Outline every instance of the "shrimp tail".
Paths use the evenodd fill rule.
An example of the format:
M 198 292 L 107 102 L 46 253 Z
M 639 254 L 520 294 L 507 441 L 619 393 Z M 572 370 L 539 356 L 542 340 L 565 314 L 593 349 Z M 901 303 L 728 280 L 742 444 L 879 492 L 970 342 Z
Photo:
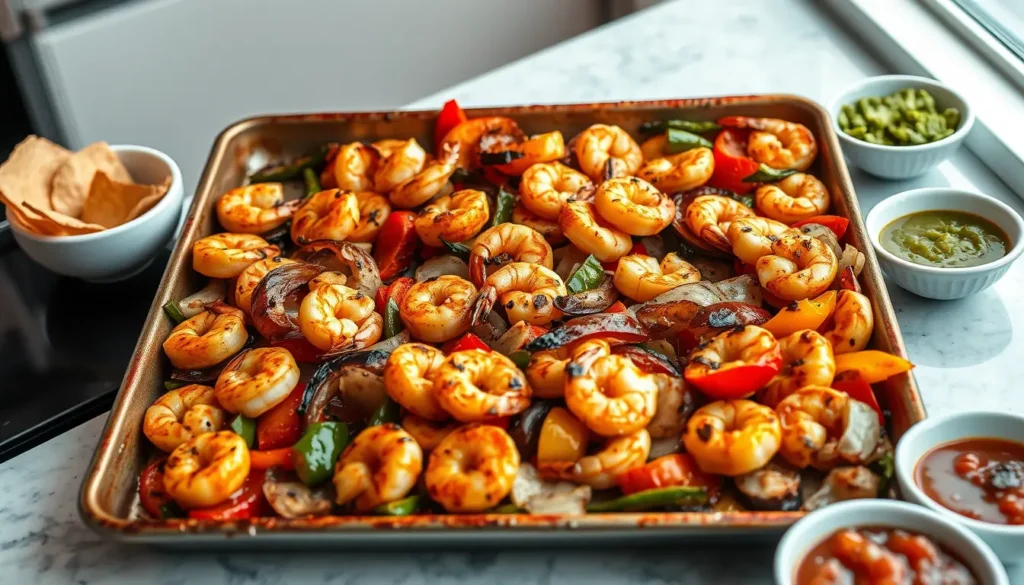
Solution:
M 492 286 L 486 285 L 480 289 L 473 303 L 471 317 L 471 325 L 475 327 L 485 322 L 489 316 L 497 299 L 497 290 Z

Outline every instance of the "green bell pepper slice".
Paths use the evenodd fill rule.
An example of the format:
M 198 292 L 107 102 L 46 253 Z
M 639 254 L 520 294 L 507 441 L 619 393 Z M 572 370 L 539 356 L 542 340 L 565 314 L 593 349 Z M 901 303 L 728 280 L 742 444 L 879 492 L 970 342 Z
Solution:
M 252 449 L 256 443 L 256 421 L 243 415 L 239 414 L 231 420 L 229 427 L 231 430 L 243 438 L 249 448 Z
M 349 435 L 347 425 L 341 422 L 321 422 L 310 425 L 302 437 L 293 447 L 293 459 L 296 474 L 307 486 L 315 486 L 323 483 L 331 478 L 335 464 L 349 441 Z
M 565 283 L 567 291 L 571 294 L 577 293 L 596 288 L 600 283 L 604 273 L 603 265 L 591 254 L 576 270 Z
M 671 506 L 703 504 L 707 501 L 708 495 L 705 487 L 681 486 L 657 488 L 619 497 L 608 501 L 590 503 L 587 507 L 587 513 L 593 513 L 640 511 L 647 511 Z
M 394 516 L 407 516 L 413 514 L 418 510 L 421 497 L 418 495 L 413 495 L 405 498 L 379 505 L 373 509 L 373 513 L 377 515 Z
M 510 221 L 513 208 L 515 204 L 515 196 L 501 188 L 496 199 L 496 210 L 492 222 L 492 226 L 496 226 Z

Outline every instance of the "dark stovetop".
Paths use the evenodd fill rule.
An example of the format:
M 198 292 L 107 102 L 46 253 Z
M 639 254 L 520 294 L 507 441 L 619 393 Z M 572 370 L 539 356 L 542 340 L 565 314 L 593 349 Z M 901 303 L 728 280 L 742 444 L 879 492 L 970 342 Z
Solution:
M 109 409 L 121 381 L 170 254 L 165 251 L 142 273 L 124 282 L 100 285 L 57 276 L 31 261 L 7 238 L 0 238 L 0 462 Z

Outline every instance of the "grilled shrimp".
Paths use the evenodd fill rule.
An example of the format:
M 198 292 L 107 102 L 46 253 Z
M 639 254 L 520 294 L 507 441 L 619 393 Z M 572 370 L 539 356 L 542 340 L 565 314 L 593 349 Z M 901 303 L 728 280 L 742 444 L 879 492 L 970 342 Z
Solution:
M 214 389 L 208 386 L 193 384 L 169 391 L 156 400 L 145 412 L 143 424 L 143 433 L 152 443 L 165 452 L 172 451 L 185 442 L 196 436 L 220 430 L 225 419 L 224 412 L 215 399 Z
M 346 347 L 356 349 L 371 345 L 379 339 L 383 331 L 383 317 L 374 310 L 375 304 L 373 299 L 355 290 L 341 284 L 324 284 L 320 286 L 312 285 L 310 291 L 303 299 L 300 305 L 297 317 L 299 329 L 308 342 L 326 352 Z
M 193 244 L 193 269 L 206 276 L 213 278 L 235 278 L 246 268 L 253 263 L 263 259 L 277 257 L 280 253 L 280 248 L 255 235 L 228 233 L 222 233 L 204 237 Z
M 778 404 L 776 411 L 781 420 L 782 442 L 780 453 L 789 463 L 799 468 L 811 466 L 821 469 L 828 469 L 840 463 L 861 464 L 866 462 L 880 440 L 881 428 L 877 414 L 870 406 L 849 397 L 846 393 L 819 386 L 807 386 L 789 395 Z
M 596 453 L 586 455 L 574 462 L 538 462 L 538 470 L 543 477 L 559 479 L 589 486 L 597 490 L 609 489 L 616 486 L 618 476 L 630 469 L 641 465 L 646 461 L 651 449 L 651 437 L 644 428 L 625 435 L 604 440 Z
M 551 247 L 540 233 L 526 226 L 507 223 L 503 223 L 486 230 L 477 237 L 470 251 L 469 267 L 470 279 L 478 286 L 482 285 L 490 273 L 511 262 L 525 262 L 541 266 L 548 269 L 553 268 L 553 253 Z
M 406 413 L 401 420 L 401 425 L 420 446 L 425 452 L 434 450 L 448 435 L 461 426 L 460 423 L 451 421 L 437 422 L 423 418 L 411 413 Z
M 699 270 L 673 253 L 668 253 L 659 265 L 656 258 L 639 254 L 625 256 L 619 259 L 613 279 L 616 288 L 625 296 L 639 302 L 646 302 L 667 291 L 682 285 L 699 281 L 701 276 Z
M 396 186 L 389 194 L 390 201 L 396 208 L 409 209 L 417 207 L 439 194 L 447 185 L 450 178 L 456 169 L 459 158 L 459 146 L 444 144 L 438 159 L 428 162 L 422 170 L 409 179 Z
M 599 185 L 595 194 L 594 203 L 598 215 L 618 229 L 630 235 L 645 236 L 655 235 L 672 223 L 676 213 L 676 206 L 673 199 L 663 194 L 655 187 L 643 180 L 635 177 L 608 179 Z
M 497 116 L 476 118 L 462 122 L 448 132 L 442 140 L 442 144 L 458 145 L 458 158 L 456 163 L 458 168 L 468 169 L 477 166 L 477 159 L 480 149 L 480 141 L 486 137 L 494 138 L 501 137 L 506 137 L 505 142 L 517 142 L 523 135 L 516 122 L 509 118 Z
M 743 262 L 749 265 L 754 265 L 758 259 L 771 253 L 771 245 L 782 235 L 797 232 L 785 224 L 774 220 L 761 217 L 744 217 L 735 220 L 730 223 L 727 233 L 727 238 L 731 244 L 733 254 Z
M 627 132 L 618 126 L 599 124 L 594 124 L 575 137 L 575 151 L 581 170 L 596 182 L 612 178 L 633 175 L 643 162 L 643 155 L 639 146 Z
M 699 147 L 679 153 L 649 160 L 637 172 L 637 177 L 650 183 L 655 187 L 665 193 L 671 193 L 693 189 L 704 185 L 709 181 L 714 171 L 714 157 L 710 148 Z
M 373 177 L 380 160 L 380 156 L 377 150 L 372 147 L 359 142 L 353 142 L 341 146 L 333 162 L 332 169 L 337 188 L 348 191 L 359 192 L 373 191 L 374 186 Z
M 558 162 L 533 164 L 523 173 L 520 185 L 520 200 L 527 209 L 540 218 L 554 221 L 558 219 L 561 211 L 567 201 L 577 197 L 593 188 L 593 184 L 586 175 Z
M 388 192 L 420 173 L 426 163 L 426 152 L 413 137 L 407 140 L 388 139 L 376 142 L 371 145 L 380 154 L 380 161 L 374 173 L 374 191 L 381 193 Z
M 557 220 L 550 220 L 542 218 L 529 210 L 520 201 L 513 208 L 511 218 L 512 224 L 515 224 L 530 228 L 537 232 L 551 245 L 559 245 L 567 241 L 559 225 Z
M 285 349 L 272 347 L 246 350 L 228 363 L 218 378 L 215 385 L 216 398 L 223 408 L 231 413 L 241 413 L 250 418 L 255 418 L 274 407 L 285 399 L 299 381 L 300 371 L 290 352 Z
M 668 138 L 666 133 L 661 133 L 655 135 L 641 143 L 640 147 L 644 162 L 649 162 L 659 158 L 663 158 L 670 154 L 668 150 Z
M 692 414 L 696 407 L 698 399 L 697 393 L 691 388 L 687 387 L 682 378 L 665 374 L 654 374 L 656 384 L 658 389 L 656 413 L 646 428 L 652 438 L 656 439 L 672 437 L 679 438 L 685 429 L 686 422 Z
M 743 366 L 761 361 L 774 355 L 776 360 L 780 350 L 776 339 L 768 330 L 752 325 L 745 325 L 724 331 L 693 351 L 685 368 L 685 376 L 688 380 L 707 376 L 713 372 Z M 753 389 L 750 394 L 757 390 Z
M 628 253 L 632 246 L 631 236 L 615 228 L 596 214 L 594 204 L 582 201 L 570 201 L 564 206 L 559 219 L 559 225 L 566 237 L 579 249 L 593 255 L 601 262 L 609 262 L 617 260 Z
M 383 224 L 391 212 L 391 205 L 386 197 L 371 191 L 361 191 L 355 193 L 359 214 L 359 218 L 355 228 L 348 237 L 348 241 L 355 242 L 373 242 Z
M 768 463 L 779 450 L 782 432 L 778 417 L 772 409 L 748 400 L 721 400 L 706 405 L 698 409 L 690 418 L 682 438 L 687 452 L 693 456 L 701 470 L 708 473 L 736 476 L 759 469 Z
M 747 153 L 755 161 L 776 169 L 791 169 L 803 172 L 811 165 L 817 154 L 818 148 L 813 134 L 805 125 L 773 118 L 755 118 L 739 116 L 729 116 L 718 121 L 721 125 L 754 130 L 748 136 Z
M 619 436 L 633 433 L 646 427 L 655 415 L 657 402 L 658 384 L 654 375 L 644 373 L 626 356 L 612 355 L 607 342 L 597 340 L 583 343 L 574 350 L 572 360 L 566 367 L 565 401 L 567 406 L 591 431 L 603 436 Z
M 279 256 L 258 261 L 245 268 L 238 276 L 235 282 L 234 299 L 234 304 L 245 313 L 250 313 L 252 295 L 261 280 L 270 271 L 282 265 L 295 262 L 295 260 Z
M 811 174 L 795 173 L 775 183 L 761 186 L 755 193 L 755 205 L 758 211 L 765 216 L 783 223 L 792 224 L 828 212 L 831 200 L 829 193 L 822 182 Z
M 258 234 L 270 231 L 282 225 L 290 219 L 294 211 L 301 202 L 297 200 L 285 203 L 283 186 L 279 183 L 260 183 L 229 190 L 218 199 L 216 209 L 219 222 L 224 229 L 236 233 Z
M 389 355 L 383 373 L 385 388 L 389 396 L 406 410 L 415 415 L 431 421 L 443 421 L 449 418 L 447 411 L 442 408 L 435 395 L 434 386 L 440 367 L 445 359 L 444 353 L 434 347 L 419 343 L 407 343 L 399 346 Z
M 343 505 L 353 501 L 353 509 L 358 513 L 368 513 L 376 506 L 403 498 L 415 487 L 423 467 L 423 453 L 421 448 L 409 433 L 392 423 L 368 427 L 358 434 L 342 453 L 336 465 L 333 476 L 336 504 Z
M 535 397 L 540 398 L 562 398 L 564 395 L 566 378 L 565 369 L 571 358 L 569 347 L 565 346 L 556 349 L 534 352 L 525 371 L 526 376 Z
M 449 512 L 478 512 L 497 506 L 510 492 L 520 465 L 520 455 L 515 443 L 504 430 L 496 426 L 477 424 L 470 424 L 459 428 L 448 435 L 431 453 L 425 475 L 425 482 L 430 498 L 440 504 Z
M 755 266 L 760 284 L 773 295 L 784 300 L 793 301 L 816 297 L 827 289 L 835 278 L 838 268 L 838 260 L 830 248 L 819 239 L 799 234 L 787 234 L 772 243 L 772 253 L 758 259 Z
M 530 167 L 535 164 L 560 160 L 566 156 L 566 146 L 560 130 L 532 136 L 520 142 L 509 145 L 502 145 L 489 150 L 505 153 L 509 153 L 516 158 L 507 163 L 496 165 L 497 169 L 507 175 L 521 175 Z
M 460 242 L 468 240 L 479 233 L 489 220 L 490 208 L 485 192 L 472 189 L 465 189 L 439 198 L 425 206 L 413 223 L 419 237 L 425 244 L 436 247 L 443 246 L 442 238 L 448 242 Z
M 793 333 L 778 340 L 782 358 L 782 365 L 780 371 L 765 387 L 759 395 L 759 402 L 774 408 L 781 400 L 804 386 L 813 385 L 828 387 L 832 384 L 836 369 L 832 344 L 822 335 L 812 330 L 801 330 Z
M 412 286 L 400 302 L 400 317 L 405 326 L 415 338 L 432 343 L 448 341 L 469 330 L 472 304 L 477 294 L 477 289 L 469 282 L 459 277 L 446 275 L 433 280 L 416 283 Z
M 248 340 L 248 333 L 245 327 L 244 316 L 241 310 L 221 302 L 211 304 L 208 309 L 186 320 L 174 327 L 163 345 L 163 349 L 174 367 L 185 370 L 196 370 L 210 367 L 222 362 L 241 350 Z
M 754 217 L 754 212 L 742 203 L 728 197 L 716 195 L 703 195 L 695 198 L 685 210 L 685 217 L 687 225 L 695 235 L 705 242 L 717 249 L 727 252 L 731 252 L 731 244 L 725 233 L 730 229 L 731 222 L 743 218 Z
M 554 298 L 568 294 L 563 281 L 553 270 L 538 265 L 522 262 L 514 262 L 504 266 L 489 276 L 480 290 L 473 308 L 472 324 L 483 323 L 489 315 L 496 301 L 500 300 L 511 322 L 525 321 L 532 325 L 544 325 L 561 316 L 561 312 L 554 307 Z
M 865 349 L 872 335 L 874 326 L 874 319 L 872 307 L 869 299 L 861 293 L 849 290 L 839 290 L 835 309 L 823 333 L 824 337 L 831 345 L 835 354 L 859 351 Z
M 514 415 L 526 409 L 530 402 L 531 390 L 523 374 L 509 358 L 496 352 L 475 349 L 456 352 L 447 357 L 438 370 L 435 380 L 434 392 L 439 404 L 457 420 L 464 422 L 483 422 L 499 417 Z
M 331 240 L 344 241 L 355 231 L 360 219 L 359 201 L 353 192 L 334 189 L 321 191 L 306 199 L 294 215 L 291 228 L 291 238 L 297 244 L 302 245 L 315 240 Z
M 163 486 L 167 494 L 177 503 L 187 509 L 213 506 L 226 500 L 243 485 L 250 471 L 250 459 L 248 446 L 241 436 L 231 431 L 220 431 L 196 436 L 178 446 L 169 456 L 164 467 L 164 477 Z

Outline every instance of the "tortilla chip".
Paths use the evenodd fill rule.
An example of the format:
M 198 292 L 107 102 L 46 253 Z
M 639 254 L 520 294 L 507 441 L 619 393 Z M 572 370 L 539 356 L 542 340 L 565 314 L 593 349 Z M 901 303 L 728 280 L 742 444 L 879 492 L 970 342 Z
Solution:
M 76 218 L 70 217 L 55 211 L 38 209 L 28 203 L 23 203 L 24 206 L 53 223 L 58 225 L 65 233 L 65 235 L 78 235 L 103 231 L 105 228 L 101 225 L 83 222 Z
M 50 201 L 50 187 L 56 171 L 72 156 L 71 152 L 43 138 L 31 135 L 17 145 L 6 162 L 0 165 L 0 191 L 12 204 L 27 202 L 40 209 L 52 209 Z
M 133 183 L 130 174 L 106 142 L 97 142 L 86 147 L 70 156 L 53 176 L 50 194 L 50 200 L 53 210 L 69 217 L 76 218 L 80 216 L 84 204 L 88 197 L 94 175 L 99 171 L 105 172 L 112 180 L 122 183 Z
M 41 235 L 64 235 L 63 230 L 59 226 L 21 206 L 17 204 L 10 203 L 6 205 L 8 222 L 21 228 L 26 231 Z
M 121 183 L 113 180 L 103 171 L 97 171 L 91 184 L 88 197 L 84 203 L 80 219 L 84 222 L 97 224 L 109 228 L 122 224 L 136 217 L 135 213 L 138 206 L 145 205 L 144 209 L 148 209 L 167 192 L 168 185 L 142 185 L 131 183 Z
M 147 186 L 153 190 L 151 194 L 141 199 L 129 213 L 125 220 L 127 222 L 139 217 L 154 207 L 167 193 L 171 184 L 171 178 L 167 177 L 163 183 L 159 185 Z

